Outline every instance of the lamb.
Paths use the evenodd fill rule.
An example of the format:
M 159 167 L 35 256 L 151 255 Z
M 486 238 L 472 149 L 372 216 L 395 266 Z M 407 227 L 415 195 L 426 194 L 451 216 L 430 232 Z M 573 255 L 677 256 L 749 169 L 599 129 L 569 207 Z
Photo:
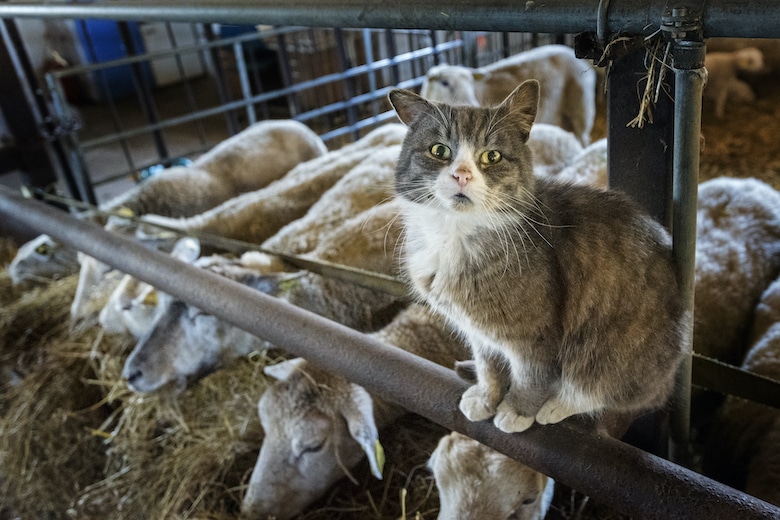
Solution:
M 704 468 L 711 476 L 768 502 L 780 506 L 780 452 L 778 448 L 780 441 L 780 410 L 775 408 L 729 395 L 714 419 L 705 451 Z M 780 278 L 765 290 L 755 310 L 755 321 L 751 331 L 752 345 L 741 365 L 742 369 L 773 379 L 780 382 Z
M 247 516 L 264 518 L 268 514 L 280 520 L 288 519 L 298 514 L 367 455 L 373 474 L 381 479 L 381 469 L 377 454 L 378 431 L 405 413 L 403 409 L 368 393 L 361 387 L 313 366 L 299 358 L 266 367 L 266 374 L 278 379 L 262 396 L 258 403 L 258 410 L 265 437 L 242 504 L 242 513 Z M 445 366 L 452 366 L 455 361 L 469 358 L 467 347 L 455 337 L 440 318 L 418 304 L 411 304 L 383 329 L 371 334 L 374 338 L 422 356 Z
M 156 320 L 126 360 L 123 375 L 131 389 L 137 392 L 152 392 L 171 382 L 185 383 L 187 379 L 223 365 L 232 359 L 267 346 L 262 340 L 213 316 L 201 312 L 196 308 L 161 294 L 159 299 Z M 258 270 L 256 262 L 250 265 L 215 256 L 196 261 L 195 265 L 213 271 L 358 330 L 372 330 L 386 324 L 403 304 L 405 298 L 304 272 L 269 274 L 268 267 Z M 385 246 L 386 234 L 392 244 L 400 235 L 400 227 L 395 222 L 397 214 L 395 203 L 388 202 L 349 219 L 327 236 L 308 256 L 327 261 L 339 260 L 342 264 L 391 275 L 398 266 Z
M 573 133 L 583 145 L 589 144 L 596 111 L 596 73 L 588 63 L 577 58 L 571 48 L 564 45 L 545 45 L 515 55 L 479 69 L 450 65 L 439 65 L 431 68 L 426 75 L 421 90 L 421 95 L 430 100 L 454 104 L 481 105 L 486 106 L 500 103 L 518 85 L 526 79 L 534 78 L 540 81 L 543 93 L 540 102 L 536 122 L 556 125 Z
M 186 217 L 201 213 L 244 192 L 256 190 L 281 177 L 298 164 L 323 155 L 328 152 L 322 140 L 305 125 L 293 120 L 261 121 L 220 143 L 197 159 L 188 167 L 172 167 L 99 206 L 102 211 L 118 211 L 122 208 L 136 215 L 151 213 L 174 217 Z M 65 276 L 80 269 L 76 252 L 49 239 L 39 237 L 17 253 L 14 270 L 16 279 L 24 280 Z M 36 249 L 42 243 L 48 243 L 47 254 L 36 253 Z M 102 217 L 87 214 L 83 217 L 102 221 Z
M 461 519 L 495 519 L 542 520 L 548 511 L 554 492 L 554 480 L 460 433 L 453 432 L 441 438 L 427 464 L 433 473 L 440 495 L 440 508 L 438 518 L 442 520 Z
M 694 279 L 695 288 L 694 305 L 694 333 L 693 346 L 696 353 L 738 365 L 744 354 L 743 339 L 747 334 L 752 314 L 764 290 L 780 274 L 780 194 L 769 185 L 757 179 L 741 179 L 722 177 L 700 183 L 698 192 L 696 257 Z
M 765 70 L 764 57 L 762 52 L 754 47 L 747 47 L 730 52 L 708 52 L 705 56 L 705 67 L 707 71 L 707 79 L 704 91 L 704 98 L 710 100 L 714 103 L 714 111 L 717 118 L 722 119 L 725 114 L 726 101 L 730 99 L 741 102 L 754 102 L 755 96 L 749 84 L 738 78 L 738 73 L 758 73 Z

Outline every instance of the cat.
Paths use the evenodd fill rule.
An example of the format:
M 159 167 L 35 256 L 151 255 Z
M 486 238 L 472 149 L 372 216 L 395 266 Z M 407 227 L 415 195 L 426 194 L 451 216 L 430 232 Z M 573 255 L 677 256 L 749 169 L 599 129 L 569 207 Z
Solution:
M 416 295 L 448 320 L 471 346 L 478 381 L 464 392 L 458 407 L 471 422 L 490 419 L 504 432 L 523 432 L 535 423 L 552 424 L 578 413 L 597 418 L 601 412 L 632 413 L 663 406 L 672 391 L 676 371 L 683 356 L 688 324 L 677 278 L 669 233 L 626 195 L 619 192 L 534 177 L 528 139 L 539 101 L 539 82 L 527 79 L 496 107 L 452 106 L 427 100 L 408 90 L 394 89 L 387 96 L 399 119 L 408 126 L 396 171 L 396 192 L 404 225 L 402 272 Z

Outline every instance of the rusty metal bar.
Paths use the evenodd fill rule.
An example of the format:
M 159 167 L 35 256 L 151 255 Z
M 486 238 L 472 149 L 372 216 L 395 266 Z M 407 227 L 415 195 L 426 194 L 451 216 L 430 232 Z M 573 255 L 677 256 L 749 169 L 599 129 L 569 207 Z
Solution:
M 593 30 L 597 25 L 598 0 L 550 0 L 534 2 L 511 0 L 421 2 L 417 0 L 389 0 L 381 2 L 362 0 L 298 0 L 294 2 L 283 0 L 192 0 L 188 2 L 148 0 L 125 2 L 98 0 L 87 2 L 74 2 L 70 0 L 0 1 L 0 17 L 67 18 L 101 18 L 122 20 L 284 25 L 294 20 L 296 24 L 317 27 L 388 28 L 538 32 L 569 34 Z M 780 25 L 776 24 L 777 6 L 776 0 L 706 0 L 705 37 L 780 37 Z M 613 0 L 602 21 L 611 31 L 647 35 L 655 30 L 668 2 L 664 0 Z
M 148 250 L 125 238 L 108 233 L 95 224 L 78 220 L 38 201 L 24 199 L 22 195 L 3 187 L 0 191 L 0 221 L 21 221 L 30 226 L 192 304 L 315 364 L 339 374 L 390 400 L 447 428 L 464 433 L 630 516 L 646 519 L 698 519 L 743 520 L 778 518 L 780 509 L 670 462 L 613 439 L 597 435 L 571 424 L 536 426 L 521 434 L 504 434 L 487 421 L 472 424 L 458 411 L 457 403 L 466 386 L 452 371 L 348 328 L 219 276 L 181 263 L 162 253 Z

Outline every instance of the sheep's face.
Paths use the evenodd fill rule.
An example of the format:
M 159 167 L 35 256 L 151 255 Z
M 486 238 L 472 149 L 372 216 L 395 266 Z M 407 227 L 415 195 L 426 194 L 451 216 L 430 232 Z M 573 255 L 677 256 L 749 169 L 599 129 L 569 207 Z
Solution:
M 296 370 L 267 389 L 259 401 L 258 410 L 265 437 L 242 506 L 243 514 L 253 518 L 264 518 L 269 515 L 281 520 L 293 517 L 318 498 L 364 457 L 363 451 L 369 445 L 374 449 L 377 437 L 370 400 L 364 390 L 343 380 L 330 379 L 323 385 L 317 375 Z M 362 413 L 355 413 L 358 408 L 363 408 Z
M 735 51 L 736 65 L 739 70 L 747 72 L 761 72 L 765 70 L 764 56 L 761 50 L 754 47 L 749 47 Z
M 171 382 L 184 383 L 188 377 L 203 375 L 215 369 L 230 353 L 228 346 L 235 344 L 245 344 L 247 333 L 209 314 L 204 313 L 192 306 L 164 295 L 160 295 L 160 306 L 156 320 L 150 331 L 141 338 L 125 363 L 123 374 L 131 390 L 142 393 L 154 391 Z
M 69 248 L 54 241 L 47 235 L 41 235 L 22 245 L 19 249 L 16 256 L 9 265 L 7 270 L 13 284 L 17 285 L 25 283 L 46 282 L 65 277 L 78 272 L 79 266 L 76 250 Z
M 434 475 L 440 495 L 440 505 L 439 519 L 459 520 L 488 518 L 500 520 L 543 520 L 552 498 L 553 480 L 461 434 L 453 433 L 441 439 L 428 464 Z
M 475 93 L 475 70 L 460 66 L 446 65 L 440 65 L 430 68 L 424 79 L 420 94 L 427 100 L 457 105 L 479 106 Z

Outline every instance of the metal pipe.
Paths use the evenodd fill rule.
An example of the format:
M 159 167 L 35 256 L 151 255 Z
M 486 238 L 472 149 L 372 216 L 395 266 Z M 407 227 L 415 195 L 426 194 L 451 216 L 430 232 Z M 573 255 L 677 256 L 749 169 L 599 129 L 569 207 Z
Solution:
M 687 451 L 689 444 L 690 416 L 690 405 L 692 374 L 695 251 L 696 247 L 696 213 L 698 190 L 702 96 L 706 75 L 704 67 L 705 44 L 700 41 L 681 41 L 674 42 L 675 50 L 674 146 L 673 155 L 673 252 L 677 267 L 682 299 L 689 316 L 689 333 L 687 339 L 687 353 L 677 375 L 675 396 L 670 413 L 670 457 L 679 462 L 688 461 Z
M 373 392 L 450 429 L 462 432 L 626 514 L 643 519 L 700 519 L 741 520 L 778 518 L 780 509 L 670 462 L 608 437 L 601 436 L 576 425 L 576 420 L 543 427 L 536 426 L 521 434 L 503 434 L 488 421 L 476 423 L 468 421 L 458 410 L 457 403 L 467 384 L 448 369 L 215 274 L 183 264 L 160 252 L 146 250 L 131 240 L 107 232 L 94 223 L 77 220 L 38 201 L 28 200 L 6 188 L 0 187 L 0 220 L 22 220 L 28 225 L 169 293 L 315 364 L 341 375 Z
M 138 0 L 127 2 L 100 0 L 85 2 L 39 0 L 23 2 L 0 2 L 0 17 L 55 18 L 100 18 L 122 20 L 284 25 L 295 24 L 315 27 L 392 28 L 534 32 L 570 34 L 591 31 L 597 26 L 598 2 L 577 0 L 547 0 L 543 2 L 520 2 L 516 0 L 490 0 L 486 2 L 448 1 L 423 4 L 418 0 L 390 0 L 383 2 L 370 2 L 366 0 L 244 0 L 194 0 L 184 3 L 176 1 Z M 707 0 L 704 32 L 706 37 L 780 37 L 780 26 L 776 23 L 777 5 L 776 0 Z M 613 0 L 602 21 L 611 31 L 647 35 L 655 31 L 667 2 L 660 0 Z

